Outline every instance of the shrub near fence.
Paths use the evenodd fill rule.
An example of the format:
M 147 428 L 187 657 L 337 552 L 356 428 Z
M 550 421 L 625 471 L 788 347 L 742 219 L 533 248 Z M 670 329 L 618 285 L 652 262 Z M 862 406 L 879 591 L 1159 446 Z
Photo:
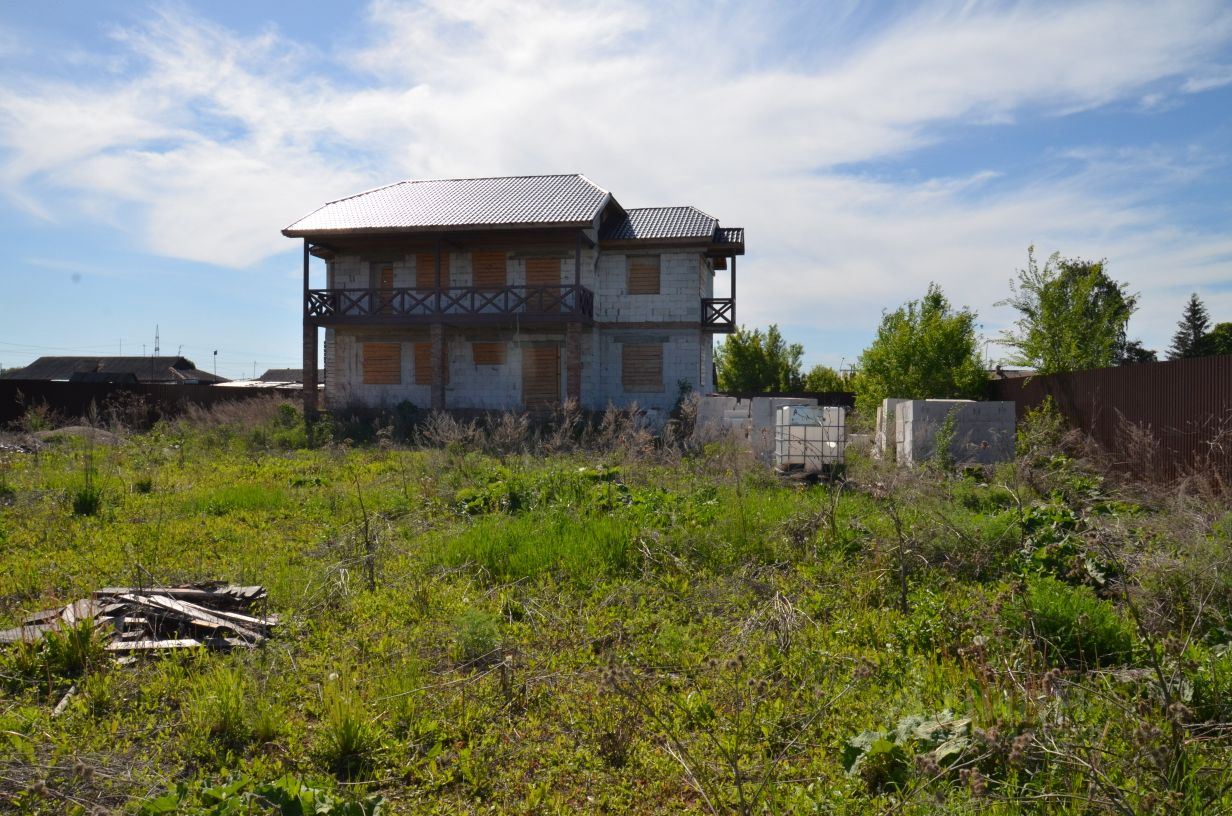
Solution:
M 1217 479 L 1224 488 L 1232 486 L 1232 355 L 1215 356 L 1087 370 L 1063 374 L 995 380 L 991 385 L 991 399 L 1014 401 L 1019 419 L 1049 398 L 1072 426 L 1087 433 L 1102 449 L 1122 459 L 1121 464 L 1132 473 L 1168 482 L 1198 471 Z M 1131 438 L 1139 444 L 1126 445 Z
M 47 410 L 63 418 L 87 416 L 93 406 L 101 412 L 106 405 L 120 406 L 130 414 L 129 419 L 148 422 L 163 416 L 176 416 L 191 405 L 206 408 L 225 402 L 233 402 L 277 394 L 299 401 L 301 392 L 297 389 L 235 388 L 201 384 L 86 383 L 34 380 L 0 380 L 0 426 L 7 425 L 23 417 L 28 409 Z M 132 413 L 142 413 L 142 417 L 133 416 Z

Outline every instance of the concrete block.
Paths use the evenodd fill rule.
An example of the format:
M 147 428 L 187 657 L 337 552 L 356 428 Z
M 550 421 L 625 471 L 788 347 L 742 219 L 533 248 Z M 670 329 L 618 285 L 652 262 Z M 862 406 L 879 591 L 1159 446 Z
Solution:
M 895 411 L 898 405 L 906 400 L 900 398 L 885 398 L 878 408 L 876 416 L 876 425 L 873 440 L 873 455 L 878 458 L 885 458 L 894 459 L 897 447 L 897 438 L 894 432 L 895 424 Z
M 936 454 L 936 435 L 949 418 L 953 416 L 953 438 L 950 445 L 950 456 L 958 464 L 992 464 L 1013 459 L 1015 443 L 1015 415 L 1013 402 L 977 402 L 961 400 L 913 400 L 900 402 L 895 409 L 896 458 L 899 463 L 912 466 L 925 462 Z

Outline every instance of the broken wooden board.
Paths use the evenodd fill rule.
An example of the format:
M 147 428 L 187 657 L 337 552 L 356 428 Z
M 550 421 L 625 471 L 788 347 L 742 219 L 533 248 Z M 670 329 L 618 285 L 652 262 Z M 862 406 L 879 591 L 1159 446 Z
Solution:
M 102 598 L 126 595 L 147 595 L 156 594 L 213 607 L 222 606 L 246 608 L 266 597 L 266 590 L 261 586 L 240 586 L 222 585 L 217 587 L 207 588 L 196 586 L 170 587 L 109 587 L 97 590 L 92 593 L 94 598 Z
M 19 627 L 4 630 L 0 630 L 0 644 L 7 644 L 23 642 L 34 642 L 43 638 L 46 633 L 59 628 L 58 623 L 40 623 L 38 624 L 30 624 Z
M 180 638 L 182 639 L 159 640 L 147 640 L 116 642 L 109 643 L 104 649 L 108 652 L 114 653 L 156 651 L 174 649 L 198 648 L 203 645 L 202 641 L 190 638 Z
M 168 587 L 108 587 L 93 592 L 91 596 L 60 607 L 29 614 L 22 626 L 0 631 L 0 643 L 35 642 L 50 632 L 92 620 L 109 653 L 122 655 L 121 660 L 131 660 L 134 653 L 151 654 L 174 649 L 207 647 L 213 649 L 252 648 L 265 642 L 278 622 L 277 617 L 245 614 L 254 603 L 267 597 L 262 586 L 236 586 L 219 583 Z
M 264 641 L 265 636 L 215 615 L 205 608 L 189 603 L 158 595 L 141 596 L 137 595 L 121 595 L 121 599 L 144 607 L 160 610 L 165 614 L 169 612 L 178 617 L 183 621 L 199 628 L 221 628 L 229 630 L 251 642 L 258 643 Z

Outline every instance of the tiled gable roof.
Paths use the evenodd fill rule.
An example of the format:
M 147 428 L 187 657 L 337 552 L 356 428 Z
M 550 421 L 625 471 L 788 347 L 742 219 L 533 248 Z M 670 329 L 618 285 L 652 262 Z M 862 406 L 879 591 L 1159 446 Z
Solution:
M 691 238 L 706 239 L 712 237 L 718 225 L 719 220 L 691 206 L 636 208 L 628 210 L 625 217 L 605 225 L 600 236 L 602 240 L 687 239 Z
M 580 174 L 559 175 L 405 181 L 331 202 L 287 227 L 282 233 L 291 237 L 354 231 L 411 231 L 473 227 L 583 225 L 593 220 L 610 198 L 610 194 Z

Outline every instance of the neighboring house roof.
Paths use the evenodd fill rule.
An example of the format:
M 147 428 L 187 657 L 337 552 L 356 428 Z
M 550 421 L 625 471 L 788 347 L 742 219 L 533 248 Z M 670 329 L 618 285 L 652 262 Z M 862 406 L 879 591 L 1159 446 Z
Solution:
M 718 225 L 717 219 L 691 206 L 630 208 L 624 218 L 605 224 L 600 236 L 601 240 L 682 239 L 694 238 L 705 239 L 712 238 Z
M 303 383 L 303 368 L 283 368 L 281 369 L 268 369 L 257 379 L 262 382 L 282 382 Z
M 41 380 L 110 381 L 116 382 L 127 380 L 129 375 L 141 382 L 225 382 L 225 378 L 197 369 L 192 361 L 179 356 L 157 357 L 127 356 L 103 357 L 74 357 L 46 356 L 37 359 L 25 368 L 4 374 L 6 379 Z
M 68 378 L 70 382 L 103 383 L 138 383 L 139 381 L 135 374 L 130 371 L 78 371 L 71 374 Z
M 579 174 L 557 175 L 404 181 L 330 202 L 285 228 L 282 234 L 293 237 L 340 233 L 392 231 L 407 232 L 453 229 L 540 226 L 588 226 L 612 199 L 610 193 Z

